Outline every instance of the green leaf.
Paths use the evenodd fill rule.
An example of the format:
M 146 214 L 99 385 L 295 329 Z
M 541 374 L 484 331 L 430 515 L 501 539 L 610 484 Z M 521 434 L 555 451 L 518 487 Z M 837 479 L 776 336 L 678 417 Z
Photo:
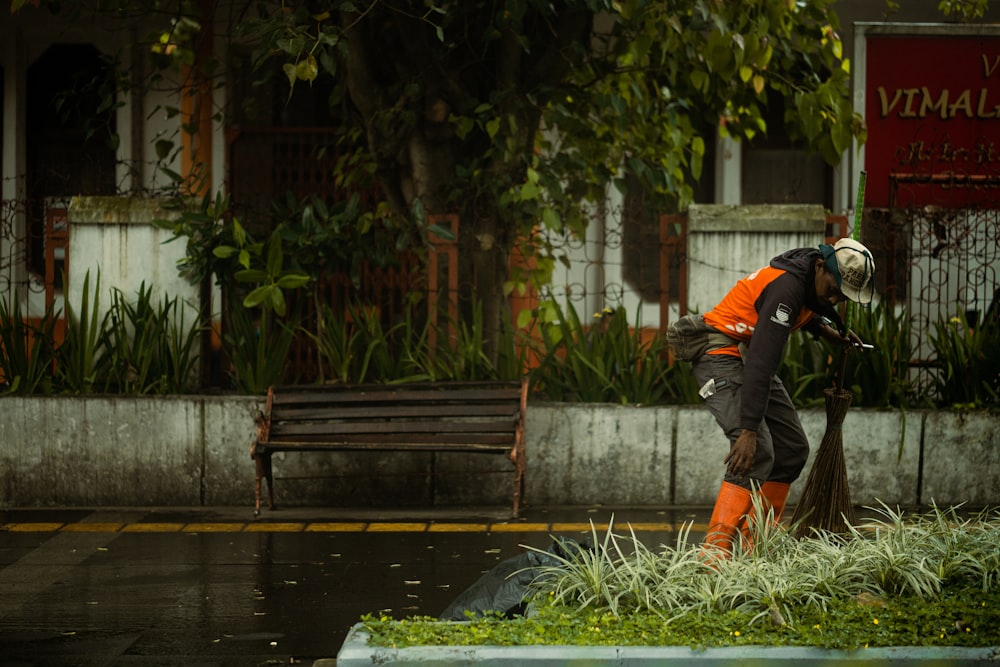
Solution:
M 233 275 L 235 279 L 240 282 L 260 282 L 268 280 L 269 276 L 265 271 L 258 269 L 248 269 L 244 270 L 238 271 Z
M 294 88 L 295 83 L 297 79 L 297 70 L 295 65 L 291 63 L 285 63 L 282 68 L 289 82 L 290 87 Z
M 169 140 L 162 139 L 155 141 L 155 152 L 159 160 L 166 160 L 174 146 L 174 142 Z
M 295 68 L 295 74 L 297 78 L 311 83 L 318 77 L 318 67 L 316 59 L 313 55 L 309 55 L 306 59 L 299 62 Z
M 281 272 L 283 261 L 283 257 L 280 233 L 276 230 L 272 235 L 268 249 L 267 266 L 267 272 L 272 276 L 276 276 Z
M 495 136 L 499 130 L 500 124 L 499 118 L 493 118 L 486 123 L 486 130 L 488 135 L 492 140 Z
M 263 285 L 250 292 L 243 301 L 243 305 L 248 308 L 256 307 L 261 304 L 264 300 L 269 298 L 269 293 L 275 289 L 272 285 Z
M 280 316 L 284 316 L 286 309 L 284 296 L 282 290 L 273 287 L 268 294 L 268 301 L 274 312 Z
M 556 230 L 560 230 L 562 227 L 562 220 L 557 211 L 550 207 L 545 207 L 542 211 L 542 222 L 547 229 Z
M 708 75 L 704 70 L 696 69 L 690 72 L 689 77 L 693 87 L 697 90 L 703 92 L 707 91 L 708 87 Z
M 430 225 L 426 228 L 428 232 L 444 240 L 453 241 L 457 238 L 450 228 L 445 227 L 438 225 Z
M 247 241 L 247 237 L 245 229 L 239 222 L 238 219 L 233 218 L 233 237 L 239 247 L 245 246 Z
M 310 277 L 308 275 L 300 274 L 287 274 L 278 279 L 277 286 L 284 289 L 293 289 L 301 287 L 305 285 L 310 281 Z
M 182 183 L 185 180 L 179 173 L 164 166 L 158 166 L 158 170 L 165 174 L 176 184 Z
M 452 116 L 451 120 L 455 126 L 455 130 L 456 136 L 460 139 L 465 139 L 475 126 L 475 121 L 471 118 L 463 116 Z
M 704 139 L 700 136 L 694 136 L 691 145 L 692 151 L 695 155 L 703 156 L 705 153 L 705 144 Z
M 519 196 L 522 201 L 533 200 L 537 198 L 541 192 L 541 190 L 537 183 L 527 182 L 522 185 L 519 192 Z

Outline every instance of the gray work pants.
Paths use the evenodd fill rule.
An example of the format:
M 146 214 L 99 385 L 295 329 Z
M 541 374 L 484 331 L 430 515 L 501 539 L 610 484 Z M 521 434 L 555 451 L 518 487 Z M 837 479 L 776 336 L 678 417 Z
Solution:
M 755 458 L 750 472 L 744 479 L 725 473 L 724 481 L 749 489 L 769 481 L 791 483 L 799 477 L 808 457 L 809 445 L 797 413 L 781 380 L 776 376 L 771 380 L 767 407 L 764 418 L 757 430 Z M 700 387 L 714 377 L 718 389 L 706 399 L 706 404 L 732 445 L 740 434 L 741 389 L 743 384 L 743 361 L 730 355 L 702 355 L 693 365 L 694 377 Z

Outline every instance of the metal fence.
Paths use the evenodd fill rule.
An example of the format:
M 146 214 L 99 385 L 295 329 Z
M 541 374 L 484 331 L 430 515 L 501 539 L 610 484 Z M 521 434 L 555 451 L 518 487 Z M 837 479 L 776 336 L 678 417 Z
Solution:
M 880 267 L 879 293 L 902 316 L 909 317 L 912 327 L 913 368 L 919 369 L 918 378 L 922 384 L 936 364 L 931 338 L 935 325 L 955 317 L 963 318 L 970 327 L 1000 323 L 1000 209 L 980 207 L 957 209 L 927 204 L 922 206 L 898 207 L 872 211 L 865 216 L 864 229 Z M 980 177 L 894 175 L 891 181 L 890 202 L 914 200 L 916 191 L 921 190 L 923 201 L 934 200 L 927 195 L 929 186 L 1000 189 L 1000 179 Z
M 915 368 L 928 369 L 935 365 L 930 337 L 937 322 L 959 315 L 973 325 L 1000 315 L 1000 210 L 921 207 L 866 211 L 863 240 L 874 250 L 877 266 L 877 291 L 885 302 L 910 319 Z M 585 238 L 565 237 L 556 242 L 556 251 L 567 254 L 567 265 L 556 277 L 558 296 L 585 318 L 606 306 L 625 306 L 631 315 L 641 308 L 644 328 L 660 331 L 687 303 L 686 217 L 682 215 L 630 216 L 627 210 L 603 211 L 592 223 Z M 71 266 L 64 202 L 48 201 L 35 202 L 0 200 L 0 295 L 19 298 L 28 315 L 39 318 L 48 304 L 60 305 L 62 272 Z M 427 294 L 428 314 L 453 303 L 458 283 L 457 244 L 444 242 L 431 255 L 432 265 L 415 266 L 413 257 L 396 271 L 366 271 L 361 292 L 366 302 L 377 303 L 389 319 L 413 302 L 409 297 L 416 289 Z M 306 378 L 316 370 L 304 344 L 295 348 L 290 366 Z M 335 280 L 322 293 L 332 307 L 342 307 L 350 287 Z M 846 233 L 846 218 L 829 217 L 827 235 L 833 239 Z M 457 229 L 461 228 L 452 215 L 445 222 Z
M 68 240 L 67 204 L 65 200 L 51 198 L 46 200 L 8 199 L 0 200 L 0 296 L 9 299 L 15 296 L 25 305 L 23 312 L 32 317 L 41 317 L 49 306 L 55 305 L 57 294 L 61 291 L 64 276 L 68 271 Z

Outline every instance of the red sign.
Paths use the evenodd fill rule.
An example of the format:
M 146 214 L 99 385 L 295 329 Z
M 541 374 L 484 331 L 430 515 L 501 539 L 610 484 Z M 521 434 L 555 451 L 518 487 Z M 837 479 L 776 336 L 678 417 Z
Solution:
M 867 174 L 865 205 L 874 207 L 931 205 L 952 208 L 983 207 L 1000 208 L 1000 36 L 928 36 L 867 34 L 866 107 L 864 111 L 869 136 L 865 148 L 865 167 Z

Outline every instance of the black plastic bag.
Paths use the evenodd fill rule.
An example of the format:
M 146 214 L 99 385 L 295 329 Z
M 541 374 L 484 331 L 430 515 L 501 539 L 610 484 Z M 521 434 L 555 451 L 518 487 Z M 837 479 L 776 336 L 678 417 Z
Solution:
M 562 559 L 572 559 L 573 555 L 583 549 L 591 549 L 590 545 L 583 545 L 571 539 L 557 539 L 546 553 L 528 551 L 503 561 L 489 571 L 457 597 L 439 616 L 439 620 L 464 621 L 469 619 L 468 612 L 479 618 L 492 612 L 510 618 L 524 614 L 526 605 L 524 598 L 533 582 L 540 574 L 536 568 L 565 565 Z

